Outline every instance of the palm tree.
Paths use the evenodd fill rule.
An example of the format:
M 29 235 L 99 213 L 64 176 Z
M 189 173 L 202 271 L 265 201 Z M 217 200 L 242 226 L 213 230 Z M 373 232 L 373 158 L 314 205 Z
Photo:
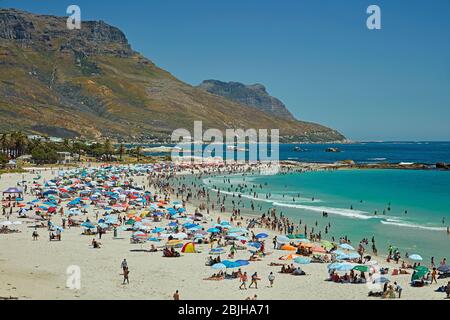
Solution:
M 109 137 L 105 142 L 103 146 L 107 161 L 110 161 L 111 159 L 112 154 L 114 151 L 113 147 L 112 146 Z
M 120 156 L 120 161 L 124 160 L 123 159 L 123 154 L 124 154 L 126 149 L 125 148 L 123 144 L 124 143 L 121 143 L 118 149 L 118 152 Z
M 137 162 L 141 161 L 140 160 L 141 152 L 142 148 L 139 144 L 136 148 L 136 152 Z

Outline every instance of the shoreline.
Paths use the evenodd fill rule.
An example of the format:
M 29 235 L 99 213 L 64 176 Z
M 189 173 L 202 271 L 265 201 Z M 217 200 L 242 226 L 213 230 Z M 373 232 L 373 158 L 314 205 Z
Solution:
M 22 233 L 0 235 L 0 244 L 5 250 L 0 251 L 0 284 L 0 296 L 24 299 L 143 299 L 170 299 L 173 291 L 180 290 L 182 300 L 223 299 L 241 300 L 258 293 L 258 299 L 322 299 L 329 300 L 352 299 L 373 299 L 366 296 L 369 289 L 366 285 L 332 283 L 324 281 L 327 276 L 326 264 L 312 264 L 301 266 L 308 276 L 300 277 L 278 273 L 279 267 L 269 267 L 268 262 L 292 263 L 292 261 L 283 261 L 278 259 L 289 252 L 272 249 L 271 238 L 279 233 L 263 228 L 252 229 L 255 233 L 264 232 L 269 235 L 266 246 L 270 254 L 261 261 L 251 263 L 245 270 L 251 273 L 257 270 L 263 279 L 258 290 L 243 291 L 238 289 L 239 284 L 238 280 L 209 281 L 201 280 L 216 272 L 203 264 L 208 254 L 209 245 L 197 245 L 201 253 L 194 254 L 183 254 L 181 258 L 173 260 L 161 257 L 161 253 L 139 252 L 143 245 L 132 245 L 128 241 L 129 232 L 121 232 L 118 239 L 113 239 L 110 231 L 101 240 L 104 246 L 99 250 L 90 249 L 88 245 L 92 237 L 80 236 L 81 228 L 65 229 L 62 242 L 49 242 L 42 230 L 43 238 L 33 242 L 31 238 L 31 230 L 24 225 L 19 227 Z M 410 276 L 402 275 L 394 277 L 404 288 L 402 299 L 443 299 L 443 294 L 434 292 L 431 287 L 425 288 L 410 288 L 407 283 Z M 82 289 L 74 291 L 65 288 L 66 276 L 65 272 L 66 266 L 79 264 L 83 273 Z M 121 285 L 120 262 L 125 256 L 129 262 L 131 273 L 131 285 Z M 230 219 L 231 213 L 211 210 L 205 226 L 213 224 L 217 217 Z M 266 287 L 266 277 L 270 271 L 274 272 L 276 277 L 274 289 Z M 14 174 L 5 179 L 0 179 L 1 188 L 7 183 L 21 179 L 23 174 Z M 193 201 L 186 202 L 186 210 L 191 213 L 198 210 L 199 205 Z M 385 257 L 380 255 L 376 258 L 381 265 L 395 268 L 395 264 L 385 262 Z M 249 254 L 245 251 L 238 251 L 236 259 L 247 259 Z M 44 179 L 50 179 L 52 170 L 48 168 L 43 174 Z M 192 174 L 188 169 L 178 175 L 187 177 Z M 136 177 L 136 182 L 145 183 L 145 177 Z M 171 201 L 183 199 L 172 193 Z M 86 217 L 92 217 L 94 212 L 90 209 Z M 34 176 L 30 173 L 26 173 L 26 180 Z M 168 224 L 166 219 L 162 224 L 155 224 L 162 226 Z M 253 217 L 243 214 L 245 220 Z M 161 194 L 153 187 L 152 192 Z M 59 224 L 60 217 L 54 217 Z M 445 284 L 443 280 L 439 280 L 440 285 Z M 150 243 L 144 245 L 146 249 Z

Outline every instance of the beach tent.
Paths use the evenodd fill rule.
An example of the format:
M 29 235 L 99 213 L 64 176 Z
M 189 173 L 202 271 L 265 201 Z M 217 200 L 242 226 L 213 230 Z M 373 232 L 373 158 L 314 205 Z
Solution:
M 185 244 L 184 245 L 181 250 L 182 253 L 196 253 L 195 247 L 194 243 L 190 242 Z
M 13 187 L 11 187 L 3 191 L 3 194 L 21 194 L 23 193 L 21 189 L 19 188 Z

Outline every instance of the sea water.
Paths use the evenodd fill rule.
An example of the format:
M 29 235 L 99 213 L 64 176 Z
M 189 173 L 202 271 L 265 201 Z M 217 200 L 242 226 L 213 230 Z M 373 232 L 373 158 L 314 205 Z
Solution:
M 313 226 L 316 231 L 320 230 L 323 238 L 347 236 L 355 246 L 363 238 L 375 237 L 378 252 L 385 253 L 389 244 L 399 248 L 402 253 L 419 254 L 429 260 L 432 255 L 437 261 L 443 257 L 450 258 L 450 237 L 445 230 L 450 224 L 450 171 L 426 170 L 378 170 L 340 170 L 268 175 L 238 175 L 228 176 L 230 183 L 220 176 L 203 179 L 207 187 L 215 190 L 220 189 L 228 194 L 227 209 L 231 209 L 231 200 L 238 201 L 236 189 L 238 184 L 246 184 L 247 188 L 243 193 L 243 199 L 246 203 L 245 210 L 249 211 L 250 200 L 254 202 L 256 208 L 254 213 L 260 215 L 272 207 L 277 209 L 277 214 L 282 213 L 296 223 L 302 222 L 301 234 L 306 223 L 310 232 Z M 324 234 L 324 226 L 332 223 L 328 234 Z M 323 217 L 323 211 L 328 212 L 328 218 Z M 258 198 L 253 197 L 256 190 Z M 269 192 L 271 197 L 265 198 Z M 257 205 L 262 205 L 261 211 Z M 231 196 L 235 192 L 235 199 Z

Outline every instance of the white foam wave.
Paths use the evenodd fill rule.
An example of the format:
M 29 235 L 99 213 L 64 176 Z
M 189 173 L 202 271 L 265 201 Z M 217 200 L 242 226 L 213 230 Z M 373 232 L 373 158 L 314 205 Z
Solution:
M 331 207 L 319 206 L 312 206 L 297 204 L 291 204 L 276 202 L 272 203 L 277 206 L 296 208 L 310 211 L 319 212 L 325 212 L 338 215 L 344 216 L 350 218 L 360 219 L 364 220 L 378 218 L 374 216 L 370 216 L 369 213 L 364 211 L 347 209 Z
M 444 231 L 447 229 L 444 227 L 431 227 L 420 225 L 415 224 L 411 223 L 399 222 L 402 220 L 388 219 L 386 220 L 382 220 L 381 223 L 387 225 L 392 225 L 402 227 L 414 228 L 427 230 L 434 231 Z

